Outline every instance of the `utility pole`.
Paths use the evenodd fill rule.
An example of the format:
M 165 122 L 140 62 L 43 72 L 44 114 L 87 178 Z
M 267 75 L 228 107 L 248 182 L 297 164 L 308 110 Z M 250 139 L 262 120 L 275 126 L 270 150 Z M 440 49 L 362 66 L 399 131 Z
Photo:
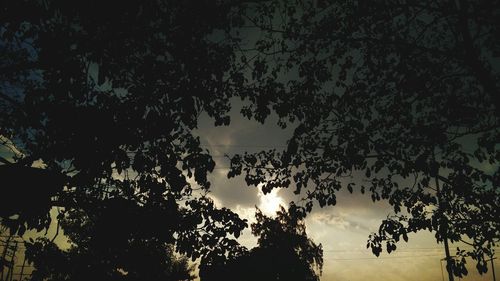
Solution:
M 12 236 L 7 236 L 7 241 L 6 239 L 2 255 L 0 262 L 1 267 L 0 280 L 4 280 L 4 268 L 6 264 L 7 261 L 6 260 L 7 251 L 9 247 L 10 243 L 10 240 Z
M 8 272 L 5 280 L 7 280 L 12 281 L 14 272 L 15 264 L 15 255 L 17 251 L 18 243 L 18 241 L 14 241 L 14 245 L 12 248 L 13 251 L 11 256 L 9 270 Z
M 489 261 L 491 261 L 491 265 L 493 278 L 493 281 L 496 281 L 495 269 L 494 266 L 494 261 L 496 258 L 492 256 L 491 256 Z
M 26 260 L 26 253 L 24 253 L 24 257 L 23 262 L 21 268 L 20 274 L 19 281 L 23 281 L 23 277 L 24 271 Z
M 446 266 L 448 274 L 448 277 L 449 281 L 454 281 L 453 271 L 452 266 L 447 235 L 448 229 L 448 222 L 443 223 L 442 221 L 441 226 L 443 227 L 442 232 L 446 258 Z M 442 212 L 442 201 L 439 183 L 438 177 L 436 176 L 435 177 L 436 192 L 438 204 L 438 211 Z M 439 175 L 439 168 L 437 168 L 436 175 L 438 175 Z M 434 151 L 433 153 L 433 157 L 435 160 Z M 444 219 L 444 211 L 442 214 Z
M 453 270 L 451 264 L 451 259 L 448 242 L 447 236 L 445 234 L 444 239 L 444 243 L 446 259 L 446 266 L 448 273 L 449 281 L 454 281 Z

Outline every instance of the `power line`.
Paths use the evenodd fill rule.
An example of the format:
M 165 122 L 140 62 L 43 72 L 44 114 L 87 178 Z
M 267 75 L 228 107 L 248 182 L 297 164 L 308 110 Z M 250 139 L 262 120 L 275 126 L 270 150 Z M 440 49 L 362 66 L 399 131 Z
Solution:
M 416 256 L 416 255 L 409 256 L 389 257 L 369 257 L 349 258 L 331 258 L 327 260 L 342 261 L 349 261 L 368 260 L 375 260 L 394 259 L 414 258 L 433 257 L 438 257 L 442 256 L 438 254 L 434 254 L 432 255 L 420 255 Z
M 395 252 L 401 252 L 420 251 L 430 251 L 443 250 L 443 248 L 441 247 L 419 247 L 415 248 L 403 248 L 395 250 Z M 330 250 L 325 250 L 322 252 L 328 252 L 349 253 L 355 253 L 366 252 L 366 250 L 365 249 L 353 250 L 345 250 L 347 249 L 341 250 L 337 250 L 334 249 Z M 465 250 L 472 250 L 475 248 L 469 247 L 460 247 L 460 249 Z M 491 249 L 500 250 L 500 247 L 494 247 Z
M 227 144 L 201 144 L 200 147 L 233 147 L 252 148 L 284 148 L 288 146 L 284 145 L 245 145 Z

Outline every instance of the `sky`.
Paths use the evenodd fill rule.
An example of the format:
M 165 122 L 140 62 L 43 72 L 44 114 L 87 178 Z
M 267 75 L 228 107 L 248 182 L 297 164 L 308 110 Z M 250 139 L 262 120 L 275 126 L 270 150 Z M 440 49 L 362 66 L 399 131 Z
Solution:
M 398 248 L 394 254 L 383 253 L 377 259 L 366 246 L 369 234 L 378 230 L 381 221 L 391 213 L 392 208 L 385 202 L 373 203 L 369 195 L 352 194 L 342 189 L 337 195 L 337 206 L 321 208 L 316 207 L 306 219 L 307 234 L 317 243 L 321 243 L 324 251 L 324 265 L 321 281 L 359 281 L 363 280 L 382 281 L 392 281 L 401 280 L 410 281 L 433 280 L 447 280 L 445 264 L 441 260 L 444 256 L 444 246 L 435 242 L 434 233 L 424 232 L 409 235 L 409 242 L 397 244 Z M 273 148 L 282 149 L 286 146 L 286 141 L 292 135 L 294 124 L 285 130 L 276 125 L 277 117 L 272 115 L 264 124 L 249 120 L 238 114 L 240 106 L 235 102 L 231 114 L 231 124 L 226 127 L 213 127 L 213 121 L 206 116 L 201 116 L 199 126 L 195 133 L 200 136 L 200 141 L 214 156 L 216 167 L 210 178 L 212 185 L 211 197 L 219 207 L 228 207 L 250 222 L 254 221 L 255 207 L 259 208 L 268 215 L 273 215 L 280 205 L 299 199 L 289 189 L 274 190 L 271 194 L 263 195 L 259 189 L 253 186 L 247 186 L 242 175 L 228 180 L 227 175 L 229 160 L 223 156 L 247 151 L 252 152 Z M 469 276 L 460 280 L 494 280 L 490 270 L 483 276 L 478 275 L 471 259 L 468 263 Z M 256 240 L 247 229 L 238 241 L 249 248 L 256 246 Z M 500 273 L 500 263 L 495 259 L 495 267 Z M 458 245 L 451 245 L 452 254 Z
M 382 281 L 396 281 L 447 280 L 445 265 L 441 260 L 444 256 L 443 244 L 436 244 L 433 233 L 425 232 L 409 235 L 409 243 L 399 243 L 396 252 L 391 254 L 383 253 L 377 259 L 366 246 L 369 234 L 377 231 L 381 221 L 391 213 L 392 208 L 385 202 L 373 203 L 367 194 L 352 194 L 342 189 L 337 195 L 337 206 L 321 208 L 316 207 L 306 219 L 307 233 L 316 243 L 321 243 L 324 251 L 324 264 L 321 281 L 359 281 L 363 280 Z M 296 124 L 291 124 L 286 130 L 277 126 L 277 117 L 272 114 L 264 124 L 244 118 L 239 112 L 243 103 L 233 99 L 231 115 L 231 122 L 229 126 L 214 127 L 214 121 L 205 114 L 200 116 L 198 129 L 194 133 L 199 136 L 203 147 L 209 150 L 216 163 L 215 171 L 208 177 L 211 182 L 211 192 L 209 196 L 214 200 L 217 206 L 230 208 L 251 223 L 255 221 L 254 216 L 256 206 L 266 214 L 272 216 L 279 207 L 299 198 L 287 189 L 274 190 L 265 196 L 258 188 L 246 184 L 243 176 L 227 179 L 229 161 L 225 156 L 246 152 L 257 152 L 264 149 L 284 149 Z M 483 276 L 479 276 L 472 260 L 468 262 L 469 275 L 461 280 L 493 280 L 491 270 Z M 251 235 L 250 229 L 246 229 L 239 239 L 240 243 L 250 248 L 256 246 L 257 238 Z M 46 236 L 54 238 L 57 220 L 53 220 Z M 61 232 L 55 241 L 63 247 L 68 243 Z M 247 37 L 249 41 L 255 40 L 256 34 L 247 31 Z M 495 268 L 500 276 L 500 261 L 495 259 Z M 58 210 L 52 209 L 52 217 L 56 216 Z M 36 236 L 38 233 L 30 232 L 26 236 Z M 452 254 L 457 245 L 452 245 Z
M 432 281 L 447 280 L 445 265 L 441 260 L 444 256 L 443 245 L 435 242 L 434 234 L 429 232 L 410 234 L 408 243 L 399 243 L 396 252 L 391 254 L 383 253 L 377 259 L 366 246 L 369 233 L 376 232 L 381 221 L 391 213 L 391 207 L 385 202 L 372 203 L 369 195 L 352 194 L 342 189 L 337 195 L 337 206 L 321 208 L 316 207 L 306 219 L 307 234 L 316 243 L 321 243 L 324 251 L 324 263 L 321 281 L 394 281 L 398 280 L 413 281 L 428 280 Z M 218 207 L 226 207 L 236 212 L 251 223 L 255 221 L 254 216 L 256 206 L 266 214 L 272 216 L 278 208 L 280 204 L 286 206 L 288 202 L 299 199 L 288 189 L 279 189 L 265 195 L 257 188 L 246 184 L 243 176 L 227 179 L 229 161 L 224 155 L 247 152 L 255 152 L 265 149 L 284 149 L 296 125 L 292 124 L 285 130 L 276 125 L 277 117 L 273 115 L 263 124 L 247 119 L 240 114 L 241 102 L 234 101 L 231 113 L 231 122 L 229 126 L 214 127 L 213 120 L 204 115 L 200 116 L 198 129 L 193 133 L 199 136 L 203 147 L 210 151 L 216 163 L 215 171 L 208 177 L 212 184 L 209 196 L 213 199 Z M 488 281 L 493 279 L 491 270 L 481 277 L 477 272 L 471 259 L 468 263 L 469 275 L 460 280 L 469 281 Z M 250 248 L 256 246 L 257 238 L 251 235 L 250 229 L 246 229 L 239 239 L 240 243 Z M 63 233 L 59 233 L 55 241 L 63 247 L 68 245 Z M 55 237 L 56 220 L 53 220 L 46 237 Z M 497 258 L 495 265 L 498 276 L 500 273 L 500 263 Z M 38 236 L 36 232 L 28 232 L 26 236 Z M 56 216 L 58 210 L 52 209 L 52 218 Z M 457 245 L 450 245 L 452 255 Z M 22 259 L 22 253 L 18 258 Z
M 306 219 L 307 234 L 316 243 L 321 243 L 324 251 L 324 263 L 321 281 L 396 281 L 447 280 L 445 265 L 441 260 L 444 256 L 443 245 L 435 242 L 434 233 L 426 232 L 410 234 L 408 243 L 399 243 L 396 252 L 391 254 L 383 253 L 377 259 L 366 246 L 369 233 L 376 232 L 381 221 L 391 213 L 391 207 L 385 202 L 372 203 L 369 195 L 351 194 L 342 189 L 337 195 L 337 206 L 321 208 L 316 207 Z M 264 124 L 248 120 L 239 113 L 241 102 L 233 101 L 234 106 L 231 113 L 231 122 L 230 126 L 214 127 L 213 122 L 208 116 L 201 115 L 198 128 L 194 133 L 199 136 L 203 147 L 210 151 L 216 162 L 216 168 L 209 178 L 212 184 L 209 196 L 213 199 L 218 207 L 227 207 L 236 212 L 251 223 L 255 221 L 254 216 L 256 206 L 266 214 L 272 216 L 278 208 L 280 204 L 286 206 L 288 202 L 299 199 L 289 189 L 274 190 L 265 196 L 258 188 L 246 184 L 243 176 L 227 179 L 229 160 L 223 156 L 246 152 L 254 152 L 272 148 L 283 149 L 295 126 L 291 124 L 288 129 L 282 129 L 276 125 L 277 117 L 272 114 Z M 472 280 L 485 281 L 494 280 L 490 269 L 487 274 L 479 276 L 472 260 L 468 262 L 469 275 L 461 280 L 467 281 Z M 246 229 L 239 239 L 240 243 L 250 248 L 256 246 L 257 238 L 251 235 L 250 229 Z M 62 247 L 68 245 L 63 233 L 59 233 L 55 241 Z M 56 220 L 53 220 L 46 237 L 52 238 L 55 234 Z M 500 274 L 500 262 L 495 260 L 496 275 Z M 26 236 L 38 236 L 36 232 L 28 232 Z M 52 209 L 52 218 L 56 216 L 58 210 Z M 457 245 L 451 245 L 452 254 Z M 22 259 L 22 253 L 18 258 Z

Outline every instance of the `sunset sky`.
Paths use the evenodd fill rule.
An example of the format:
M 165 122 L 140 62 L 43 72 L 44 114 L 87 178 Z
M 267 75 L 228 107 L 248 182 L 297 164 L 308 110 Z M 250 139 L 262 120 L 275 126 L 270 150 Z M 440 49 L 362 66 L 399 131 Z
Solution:
M 322 208 L 316 207 L 306 220 L 308 236 L 324 247 L 324 265 L 321 280 L 326 281 L 392 281 L 401 280 L 410 281 L 433 280 L 447 280 L 445 264 L 440 261 L 444 256 L 443 245 L 435 242 L 434 234 L 429 232 L 410 234 L 408 243 L 399 243 L 397 251 L 391 254 L 383 253 L 377 259 L 366 246 L 369 233 L 376 232 L 381 221 L 391 213 L 391 207 L 385 202 L 372 203 L 369 195 L 357 193 L 351 194 L 344 189 L 337 193 L 337 206 Z M 255 152 L 265 149 L 282 149 L 293 132 L 294 124 L 284 130 L 276 125 L 277 118 L 273 115 L 263 124 L 251 121 L 240 115 L 241 102 L 233 101 L 234 106 L 231 115 L 231 122 L 230 126 L 214 127 L 213 120 L 204 115 L 200 116 L 200 124 L 196 132 L 204 148 L 208 149 L 216 162 L 216 167 L 210 178 L 212 185 L 210 196 L 219 207 L 228 207 L 250 222 L 254 222 L 255 206 L 268 215 L 273 215 L 279 206 L 298 199 L 289 189 L 274 190 L 271 194 L 264 195 L 258 188 L 246 185 L 243 176 L 227 179 L 229 160 L 223 156 L 246 152 Z M 481 277 L 477 272 L 472 259 L 468 263 L 469 276 L 460 280 L 493 280 L 491 269 Z M 247 228 L 239 239 L 240 243 L 250 248 L 256 246 L 256 239 Z M 62 247 L 67 246 L 65 236 L 60 234 L 55 241 Z M 54 237 L 56 223 L 54 219 L 46 237 Z M 500 262 L 497 258 L 495 265 L 498 275 L 500 271 Z M 25 237 L 36 236 L 36 232 L 30 231 Z M 457 245 L 452 245 L 451 249 L 452 255 Z M 52 214 L 54 218 L 57 212 L 53 208 Z M 8 155 L 3 150 L 3 156 Z
M 391 213 L 391 207 L 385 202 L 372 203 L 369 195 L 357 193 L 352 194 L 342 189 L 337 195 L 337 206 L 325 208 L 316 207 L 306 220 L 308 234 L 314 241 L 323 245 L 324 253 L 324 266 L 321 281 L 402 280 L 409 281 L 432 280 L 442 280 L 440 261 L 444 256 L 443 245 L 435 242 L 434 234 L 429 232 L 409 235 L 409 243 L 399 242 L 397 251 L 391 254 L 383 253 L 377 259 L 366 246 L 368 234 L 377 231 L 381 221 Z M 230 162 L 222 156 L 247 151 L 252 152 L 273 148 L 279 149 L 284 147 L 293 130 L 293 124 L 289 129 L 283 130 L 276 125 L 276 117 L 272 116 L 264 125 L 247 119 L 238 114 L 239 106 L 233 108 L 231 123 L 229 127 L 214 127 L 211 120 L 202 115 L 198 132 L 201 141 L 212 154 L 217 164 L 214 172 L 211 176 L 212 188 L 211 196 L 218 205 L 230 208 L 252 222 L 256 206 L 271 216 L 280 204 L 299 199 L 289 190 L 276 190 L 264 196 L 257 188 L 247 186 L 243 176 L 227 180 L 227 168 Z M 477 274 L 474 264 L 471 259 L 468 263 L 469 275 L 461 280 L 493 280 L 490 269 L 486 275 L 481 276 Z M 240 238 L 240 242 L 248 247 L 255 246 L 256 240 L 247 229 Z M 444 262 L 442 262 L 443 275 L 447 278 Z M 500 271 L 499 263 L 497 259 L 495 264 L 498 273 Z M 450 248 L 453 254 L 457 244 Z
M 337 206 L 322 208 L 316 207 L 306 220 L 308 237 L 323 245 L 324 261 L 322 281 L 396 281 L 447 280 L 445 264 L 440 261 L 444 256 L 443 245 L 435 242 L 434 234 L 429 232 L 410 234 L 408 243 L 399 243 L 396 252 L 391 254 L 383 253 L 377 259 L 366 246 L 369 233 L 377 231 L 381 221 L 391 213 L 391 207 L 385 202 L 373 203 L 367 194 L 354 193 L 353 195 L 342 189 L 337 195 Z M 280 205 L 299 199 L 289 190 L 274 190 L 271 194 L 263 195 L 259 189 L 247 186 L 242 175 L 231 179 L 227 178 L 229 162 L 224 156 L 246 151 L 255 152 L 270 148 L 280 149 L 284 147 L 293 130 L 293 124 L 289 129 L 283 130 L 276 125 L 276 117 L 272 116 L 264 125 L 247 119 L 238 114 L 241 103 L 235 102 L 230 126 L 214 127 L 213 121 L 205 116 L 201 116 L 197 132 L 204 147 L 210 151 L 217 165 L 210 177 L 212 185 L 211 197 L 219 207 L 228 207 L 250 222 L 254 222 L 255 206 L 268 215 L 273 215 Z M 468 263 L 469 276 L 460 280 L 493 280 L 491 269 L 481 277 L 477 272 L 472 259 Z M 247 228 L 238 241 L 249 248 L 256 246 L 257 240 Z M 62 247 L 67 246 L 64 235 L 60 234 L 55 241 Z M 48 233 L 48 237 L 54 237 L 56 223 L 54 219 Z M 499 260 L 495 259 L 496 275 L 500 273 Z M 32 230 L 26 236 L 37 235 Z M 56 216 L 56 209 L 52 210 L 52 217 Z M 457 245 L 452 245 L 452 255 Z
M 447 280 L 445 264 L 440 261 L 444 256 L 443 245 L 435 242 L 434 234 L 429 232 L 410 234 L 408 243 L 399 243 L 397 251 L 391 254 L 383 253 L 377 259 L 366 246 L 369 233 L 376 232 L 381 221 L 391 213 L 391 207 L 385 202 L 372 203 L 369 195 L 357 193 L 352 194 L 342 189 L 337 195 L 337 206 L 322 208 L 316 207 L 306 220 L 308 236 L 324 247 L 324 265 L 321 280 L 326 281 L 386 281 L 401 280 L 410 281 L 433 280 Z M 212 185 L 210 196 L 219 207 L 228 207 L 250 222 L 254 222 L 255 206 L 268 215 L 273 215 L 281 203 L 286 206 L 288 202 L 299 199 L 288 189 L 275 190 L 266 196 L 257 188 L 246 184 L 243 176 L 227 179 L 229 161 L 223 156 L 246 152 L 254 152 L 271 148 L 282 149 L 293 131 L 293 123 L 287 130 L 280 129 L 276 124 L 276 117 L 272 115 L 264 124 L 249 120 L 238 114 L 242 103 L 236 101 L 232 111 L 231 126 L 213 127 L 213 121 L 206 116 L 201 116 L 197 133 L 203 146 L 211 152 L 216 163 L 216 167 L 210 178 Z M 479 276 L 471 259 L 468 263 L 469 276 L 460 280 L 493 280 L 491 269 L 483 276 Z M 256 239 L 247 228 L 239 239 L 240 243 L 250 248 L 256 246 Z M 55 241 L 62 247 L 67 246 L 65 236 L 60 234 Z M 56 223 L 54 219 L 46 237 L 54 237 Z M 500 263 L 497 258 L 495 265 L 498 274 L 500 270 Z M 32 230 L 24 236 L 38 236 Z M 57 211 L 53 208 L 52 214 L 54 218 Z M 452 245 L 452 255 L 457 245 Z

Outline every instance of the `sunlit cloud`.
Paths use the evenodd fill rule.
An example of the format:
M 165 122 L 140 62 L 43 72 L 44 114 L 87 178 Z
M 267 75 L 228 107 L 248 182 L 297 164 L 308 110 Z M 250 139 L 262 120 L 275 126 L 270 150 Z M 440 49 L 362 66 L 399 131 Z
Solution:
M 286 206 L 286 204 L 282 197 L 279 196 L 280 189 L 273 189 L 270 193 L 266 194 L 264 194 L 260 188 L 259 186 L 258 196 L 259 200 L 258 208 L 261 209 L 264 214 L 274 216 L 281 206 Z

